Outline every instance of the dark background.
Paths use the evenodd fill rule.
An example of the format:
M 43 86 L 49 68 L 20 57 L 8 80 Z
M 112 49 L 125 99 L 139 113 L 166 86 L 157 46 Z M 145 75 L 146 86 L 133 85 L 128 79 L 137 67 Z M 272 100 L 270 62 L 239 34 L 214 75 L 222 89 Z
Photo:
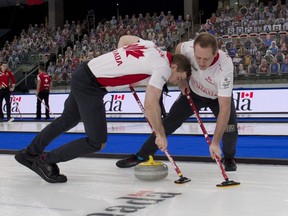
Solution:
M 119 13 L 123 18 L 127 14 L 130 18 L 133 13 L 137 15 L 141 12 L 144 16 L 148 11 L 151 15 L 155 12 L 160 13 L 160 11 L 164 11 L 167 15 L 167 11 L 171 11 L 174 16 L 183 15 L 184 9 L 184 1 L 180 0 L 144 0 L 140 1 L 132 0 L 109 0 L 103 1 L 81 0 L 82 5 L 75 10 L 75 5 L 71 4 L 71 0 L 64 0 L 64 15 L 65 19 L 69 20 L 82 19 L 86 17 L 88 10 L 94 9 L 96 20 L 100 20 L 105 17 L 110 20 L 112 16 L 117 16 L 117 9 L 118 8 Z M 117 8 L 117 3 L 120 5 Z
M 132 0 L 106 0 L 102 1 L 96 0 L 84 0 L 78 1 L 78 6 L 74 1 L 68 0 L 64 0 L 64 11 L 63 9 L 64 22 L 67 20 L 71 22 L 86 19 L 89 10 L 93 10 L 95 15 L 96 25 L 98 21 L 103 21 L 104 18 L 110 20 L 112 16 L 122 15 L 123 18 L 127 14 L 130 18 L 133 13 L 137 16 L 141 13 L 144 15 L 148 12 L 152 15 L 156 11 L 158 15 L 163 10 L 166 15 L 168 11 L 171 11 L 173 15 L 177 18 L 178 15 L 184 15 L 184 1 L 180 0 L 144 0 L 140 1 Z M 9 33 L 3 35 L 0 30 L 0 48 L 6 40 L 11 40 L 14 35 L 19 35 L 22 29 L 27 30 L 29 25 L 45 23 L 45 18 L 48 19 L 48 4 L 47 2 L 41 5 L 29 6 L 22 4 L 20 6 L 0 7 L 0 29 L 10 29 Z M 211 13 L 217 9 L 218 1 L 214 0 L 199 0 L 199 9 L 204 11 L 202 22 L 211 16 Z M 116 6 L 118 2 L 119 6 Z

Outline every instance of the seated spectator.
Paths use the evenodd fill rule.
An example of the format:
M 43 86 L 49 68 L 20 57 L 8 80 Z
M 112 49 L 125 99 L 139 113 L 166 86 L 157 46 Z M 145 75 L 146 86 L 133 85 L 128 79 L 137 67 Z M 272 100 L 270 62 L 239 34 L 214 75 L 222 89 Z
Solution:
M 263 41 L 266 47 L 270 47 L 272 42 L 271 35 L 269 34 L 267 34 L 265 39 Z
M 247 50 L 242 44 L 240 48 L 238 51 L 239 57 L 243 57 L 246 55 L 247 51 Z
M 262 59 L 261 62 L 260 66 L 259 64 L 259 69 L 257 74 L 256 74 L 257 76 L 268 75 L 269 69 L 269 65 L 267 63 L 266 59 Z
M 242 44 L 241 39 L 238 37 L 236 40 L 236 44 L 235 45 L 237 50 L 239 50 L 241 48 Z
M 232 58 L 234 58 L 236 55 L 238 51 L 236 48 L 237 47 L 233 44 L 232 43 L 232 47 L 228 49 L 228 55 Z
M 210 22 L 214 25 L 217 19 L 216 14 L 214 13 L 212 13 L 212 15 L 209 20 L 210 20 Z
M 271 54 L 275 56 L 277 54 L 278 50 L 278 46 L 277 46 L 275 41 L 272 41 L 271 44 L 272 45 L 268 47 L 268 50 L 272 51 L 271 52 Z
M 261 34 L 257 34 L 256 38 L 254 40 L 256 47 L 260 47 L 261 43 L 263 43 L 263 41 L 260 35 Z M 264 45 L 265 45 L 265 44 L 264 43 Z M 266 51 L 266 50 L 265 49 L 265 51 Z
M 256 76 L 256 75 L 258 71 L 258 67 L 255 60 L 252 60 L 250 65 L 248 67 L 248 71 L 247 71 L 249 76 Z
M 235 20 L 238 22 L 241 22 L 243 20 L 244 16 L 241 12 L 240 9 L 237 13 L 236 18 L 235 16 Z
M 278 63 L 281 64 L 284 62 L 285 56 L 282 52 L 281 50 L 278 50 L 277 54 L 275 55 L 275 59 L 276 58 Z
M 259 51 L 257 51 L 254 59 L 255 59 L 255 63 L 258 65 L 260 65 L 262 58 L 261 52 Z
M 281 74 L 288 74 L 288 58 L 285 58 L 285 59 L 281 66 Z
M 249 67 L 247 66 L 251 64 L 252 56 L 247 53 L 243 58 L 243 62 L 246 68 L 247 67 Z
M 47 74 L 52 77 L 54 75 L 55 71 L 55 66 L 53 62 L 51 61 L 50 61 L 48 66 L 47 69 Z
M 266 60 L 267 64 L 271 64 L 273 61 L 274 57 L 271 52 L 271 50 L 267 50 L 265 56 L 263 58 Z
M 280 49 L 283 54 L 285 55 L 287 52 L 287 47 L 285 42 L 282 42 Z
M 234 67 L 235 66 L 240 66 L 238 65 L 242 62 L 242 58 L 238 56 L 240 55 L 237 53 L 236 53 L 234 58 L 232 59 Z
M 254 43 L 252 43 L 250 48 L 247 50 L 249 55 L 251 55 L 253 58 L 256 54 L 257 50 L 257 48 Z
M 244 44 L 243 42 L 244 46 L 247 50 L 251 48 L 252 42 L 252 41 L 250 37 L 251 36 L 247 36 L 247 37 L 244 42 Z
M 215 36 L 216 35 L 215 26 L 214 28 L 213 24 L 208 32 L 213 35 Z
M 265 55 L 268 48 L 268 47 L 265 46 L 264 42 L 261 42 L 259 48 L 258 46 L 258 51 L 262 52 L 261 53 L 261 55 Z
M 238 77 L 243 77 L 244 75 L 244 77 L 248 76 L 247 71 L 245 69 L 244 65 L 241 63 L 239 64 Z
M 278 63 L 276 58 L 274 58 L 272 63 L 271 63 L 269 68 L 269 72 L 271 75 L 274 74 L 279 74 L 280 70 L 280 64 Z

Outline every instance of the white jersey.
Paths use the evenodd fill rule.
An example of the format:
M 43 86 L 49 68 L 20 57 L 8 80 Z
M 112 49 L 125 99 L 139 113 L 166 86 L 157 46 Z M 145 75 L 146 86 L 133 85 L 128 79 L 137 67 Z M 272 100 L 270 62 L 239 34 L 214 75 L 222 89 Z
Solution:
M 89 61 L 88 66 L 97 79 L 98 82 L 105 88 L 112 89 L 108 87 L 115 87 L 120 88 L 129 86 L 130 84 L 137 85 L 147 83 L 159 89 L 162 89 L 164 84 L 166 83 L 171 75 L 171 70 L 170 66 L 171 62 L 171 54 L 163 51 L 152 42 L 140 39 L 139 42 L 131 45 L 125 46 L 100 56 Z
M 233 83 L 233 65 L 232 60 L 227 54 L 220 50 L 218 50 L 218 54 L 214 60 L 210 67 L 205 70 L 201 70 L 198 65 L 195 59 L 194 50 L 193 45 L 194 41 L 184 42 L 181 46 L 181 53 L 183 54 L 190 60 L 192 72 L 191 77 L 189 81 L 189 85 L 193 92 L 200 96 L 208 98 L 215 99 L 219 96 L 224 97 L 231 97 L 232 93 Z

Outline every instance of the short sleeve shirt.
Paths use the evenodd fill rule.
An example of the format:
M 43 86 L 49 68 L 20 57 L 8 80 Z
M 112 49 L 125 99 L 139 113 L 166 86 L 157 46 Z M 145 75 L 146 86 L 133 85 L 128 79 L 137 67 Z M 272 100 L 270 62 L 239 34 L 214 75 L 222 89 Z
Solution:
M 116 88 L 126 87 L 131 84 L 135 86 L 142 84 L 149 84 L 161 90 L 163 86 L 168 80 L 171 75 L 171 70 L 170 66 L 171 62 L 171 57 L 170 53 L 164 52 L 157 46 L 153 42 L 139 39 L 139 42 L 134 44 L 125 46 L 100 56 L 89 61 L 88 66 L 97 79 L 100 84 L 105 87 L 118 87 Z
M 189 85 L 193 92 L 200 96 L 208 98 L 215 99 L 219 96 L 224 97 L 231 97 L 232 93 L 233 83 L 233 65 L 232 60 L 227 54 L 220 50 L 218 50 L 218 54 L 215 59 L 211 66 L 205 70 L 201 70 L 198 65 L 195 59 L 193 43 L 195 41 L 189 41 L 183 43 L 181 47 L 181 53 L 188 57 L 190 61 L 191 65 L 192 73 L 191 77 L 189 81 Z
M 51 80 L 50 76 L 43 72 L 39 74 L 38 73 L 37 80 L 40 81 L 40 87 L 39 91 L 49 90 L 50 88 Z

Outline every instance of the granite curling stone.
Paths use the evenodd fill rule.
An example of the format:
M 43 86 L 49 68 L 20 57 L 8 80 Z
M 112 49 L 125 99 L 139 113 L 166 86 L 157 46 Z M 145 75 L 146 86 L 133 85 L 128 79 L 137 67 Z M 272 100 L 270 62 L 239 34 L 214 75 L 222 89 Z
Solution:
M 165 178 L 168 174 L 168 169 L 167 165 L 162 162 L 154 161 L 153 157 L 151 156 L 149 156 L 149 160 L 147 162 L 143 162 L 138 165 L 134 168 L 134 174 L 136 178 L 145 181 L 157 181 Z

